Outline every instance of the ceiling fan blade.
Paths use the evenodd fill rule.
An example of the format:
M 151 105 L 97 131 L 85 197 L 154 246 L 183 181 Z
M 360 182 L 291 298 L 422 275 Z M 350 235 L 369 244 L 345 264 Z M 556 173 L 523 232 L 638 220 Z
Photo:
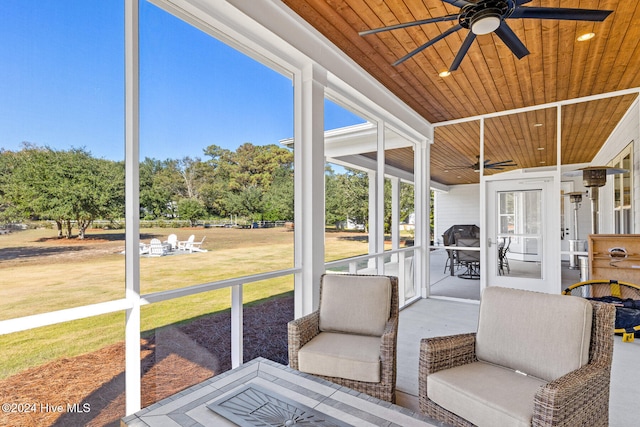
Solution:
M 607 10 L 584 9 L 570 8 L 556 8 L 534 7 L 517 7 L 509 17 L 510 18 L 527 18 L 542 19 L 565 20 L 590 21 L 595 21 L 600 22 L 607 18 L 613 11 Z
M 519 6 L 523 4 L 529 3 L 533 0 L 517 0 L 516 5 Z
M 461 8 L 469 4 L 474 4 L 470 2 L 465 0 L 441 0 L 444 2 L 460 8 Z
M 515 163 L 514 160 L 510 159 L 508 160 L 493 162 L 492 162 L 488 160 L 485 161 L 485 164 L 489 164 L 496 165 L 500 164 Z
M 398 24 L 364 31 L 359 32 L 359 35 L 362 36 L 388 31 L 416 26 L 431 23 L 452 21 L 458 19 L 458 14 L 453 14 L 451 15 L 421 20 Z
M 470 30 L 468 34 L 463 42 L 454 60 L 449 69 L 450 72 L 456 70 L 459 66 L 471 45 L 477 36 Z
M 492 163 L 494 164 L 485 165 L 485 167 L 489 168 L 504 167 L 510 167 L 517 166 L 517 164 L 515 163 Z
M 416 49 L 410 52 L 406 55 L 394 62 L 392 65 L 396 66 L 400 64 L 413 56 L 418 53 L 449 35 L 463 28 L 459 23 L 457 25 L 444 32 Z
M 506 163 L 502 164 L 493 164 L 485 165 L 485 168 L 490 169 L 498 169 L 502 170 L 506 167 L 510 167 L 517 166 L 517 164 L 515 163 Z
M 513 31 L 508 25 L 505 21 L 502 21 L 499 27 L 495 30 L 495 34 L 499 37 L 518 59 L 522 58 L 530 53 L 526 47 Z

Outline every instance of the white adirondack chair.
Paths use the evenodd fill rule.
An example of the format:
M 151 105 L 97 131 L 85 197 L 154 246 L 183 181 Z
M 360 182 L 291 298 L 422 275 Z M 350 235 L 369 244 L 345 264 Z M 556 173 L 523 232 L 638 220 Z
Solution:
M 149 256 L 162 256 L 166 254 L 166 248 L 164 244 L 158 239 L 155 238 L 150 241 L 149 250 Z

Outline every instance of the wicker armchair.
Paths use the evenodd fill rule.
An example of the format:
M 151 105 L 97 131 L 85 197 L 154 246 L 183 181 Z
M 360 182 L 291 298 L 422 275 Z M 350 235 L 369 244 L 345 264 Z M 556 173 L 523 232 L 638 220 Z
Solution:
M 485 381 L 473 374 L 469 375 L 474 365 L 490 364 L 479 361 L 477 333 L 422 339 L 420 348 L 419 369 L 419 405 L 422 412 L 442 422 L 456 426 L 493 425 L 572 426 L 608 426 L 610 377 L 613 348 L 613 335 L 614 309 L 609 305 L 591 301 L 591 310 L 584 310 L 585 325 L 590 324 L 590 340 L 587 354 L 586 347 L 582 349 L 586 363 L 551 380 L 532 377 L 512 368 L 490 367 L 492 378 Z M 492 325 L 493 336 L 499 338 L 503 334 L 508 349 L 515 348 L 522 353 L 532 345 L 531 341 L 524 346 L 512 340 L 518 332 L 526 339 L 533 329 L 545 329 L 538 334 L 547 345 L 529 353 L 538 353 L 530 359 L 538 358 L 541 369 L 555 369 L 560 363 L 553 362 L 557 355 L 552 347 L 558 347 L 564 331 L 557 331 L 566 327 L 566 318 L 554 316 L 548 321 L 542 320 L 537 324 L 536 320 L 526 319 L 527 314 L 539 309 L 538 303 L 548 301 L 547 297 L 554 297 L 552 307 L 542 317 L 555 310 L 558 316 L 562 302 L 555 299 L 560 295 L 544 295 L 520 316 L 523 323 L 505 331 Z M 458 369 L 458 385 L 477 398 L 474 403 L 464 401 L 450 405 L 450 401 L 458 401 L 456 394 L 442 398 L 442 393 L 436 398 L 429 395 L 437 387 L 438 373 L 446 371 L 450 373 Z M 501 424 L 495 419 L 518 406 L 522 409 L 519 414 L 507 414 L 509 422 Z M 504 322 L 514 322 L 514 316 L 522 307 L 517 305 L 510 310 L 511 317 Z M 498 405 L 502 413 L 498 416 L 490 414 Z M 524 293 L 525 304 L 528 296 L 536 293 L 524 291 L 515 291 Z M 483 321 L 482 301 L 478 331 Z M 589 336 L 588 328 L 584 336 L 575 338 L 578 343 L 582 339 Z M 485 410 L 482 406 L 488 402 L 494 408 Z M 521 383 L 515 387 L 507 381 L 513 380 Z M 555 323 L 554 332 L 547 327 Z M 459 414 L 467 410 L 465 419 Z M 495 305 L 491 311 L 501 311 Z M 531 328 L 521 327 L 528 322 Z M 525 386 L 521 384 L 527 381 L 533 382 Z M 495 353 L 504 353 L 502 348 Z M 431 399 L 439 400 L 440 405 Z
M 322 275 L 320 287 L 320 302 L 317 311 L 288 323 L 288 337 L 289 365 L 293 368 L 395 404 L 397 331 L 398 327 L 398 278 L 388 276 L 339 275 Z

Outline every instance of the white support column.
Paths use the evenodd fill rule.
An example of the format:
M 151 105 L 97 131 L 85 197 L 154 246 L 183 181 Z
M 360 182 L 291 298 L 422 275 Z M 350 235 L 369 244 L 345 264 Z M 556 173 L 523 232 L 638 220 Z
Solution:
M 480 167 L 479 175 L 480 177 L 480 210 L 479 214 L 480 236 L 480 271 L 484 272 L 488 272 L 487 240 L 490 236 L 487 235 L 488 225 L 488 218 L 486 214 L 487 207 L 486 192 L 486 183 L 484 177 L 484 167 Z M 480 158 L 479 159 L 479 165 L 483 165 L 485 160 L 484 156 L 485 148 L 485 120 L 483 116 L 480 120 L 479 147 Z M 481 291 L 487 286 L 488 274 L 480 274 L 480 289 Z
M 376 209 L 377 213 L 376 230 L 376 252 L 380 254 L 384 254 L 384 231 L 385 209 L 385 193 L 384 195 L 385 186 L 385 126 L 383 122 L 379 120 L 377 130 L 377 178 L 376 182 L 377 198 Z M 384 265 L 384 257 L 381 255 L 378 259 L 378 273 L 383 275 Z
M 423 298 L 428 298 L 430 291 L 429 252 L 430 230 L 430 201 L 430 197 L 429 151 L 429 143 L 426 141 L 416 145 L 414 156 L 414 162 L 415 220 L 415 246 L 421 248 L 415 254 L 415 269 L 416 279 L 420 285 L 419 292 Z
M 125 338 L 125 384 L 126 406 L 125 411 L 127 416 L 141 410 L 140 324 L 141 326 L 140 292 L 139 224 L 139 75 L 138 0 L 126 0 L 125 5 L 125 186 L 126 197 L 125 216 L 126 231 L 125 240 L 125 297 L 133 306 L 126 311 Z
M 231 287 L 231 354 L 232 368 L 235 368 L 243 364 L 243 289 L 242 285 L 236 285 Z
M 406 286 L 406 282 L 407 278 L 405 275 L 405 261 L 406 257 L 405 256 L 406 252 L 401 252 L 396 256 L 398 264 L 398 289 L 399 303 L 400 307 L 403 307 L 406 300 L 405 292 Z
M 392 200 L 391 205 L 392 212 L 391 223 L 391 229 L 392 249 L 399 249 L 400 245 L 400 187 L 401 183 L 400 179 L 396 177 L 391 177 L 391 188 L 392 192 L 391 196 Z M 395 253 L 392 257 L 392 261 L 397 262 L 399 257 Z
M 555 194 L 561 194 L 562 182 L 562 111 L 562 106 L 561 104 L 557 106 L 556 117 L 556 157 L 557 159 L 553 190 Z M 551 272 L 555 272 L 556 278 L 555 276 L 556 283 L 561 284 L 562 282 L 562 270 L 561 257 L 562 244 L 560 239 L 556 239 L 553 243 L 552 253 L 549 258 L 553 264 L 547 266 L 547 271 Z M 561 198 L 557 198 L 557 205 L 553 218 L 556 217 L 559 225 L 561 214 Z M 578 239 L 577 235 L 572 238 L 574 239 Z M 564 214 L 568 216 L 568 212 Z
M 378 238 L 377 227 L 378 221 L 377 200 L 378 196 L 377 185 L 377 172 L 370 170 L 368 172 L 368 254 L 375 254 L 378 246 Z M 368 268 L 375 268 L 377 264 L 375 257 L 368 260 Z
M 295 265 L 303 270 L 295 276 L 295 318 L 300 317 L 313 311 L 318 306 L 320 277 L 324 272 L 324 245 L 325 211 L 324 169 L 325 165 L 324 148 L 324 89 L 326 85 L 326 71 L 319 67 L 310 65 L 294 77 L 294 95 L 294 141 L 295 175 Z

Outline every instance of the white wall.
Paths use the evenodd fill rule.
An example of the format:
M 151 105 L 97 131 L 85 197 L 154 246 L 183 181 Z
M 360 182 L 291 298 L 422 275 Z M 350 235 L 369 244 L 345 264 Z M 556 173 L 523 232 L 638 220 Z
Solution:
M 606 165 L 620 153 L 629 143 L 633 142 L 633 168 L 634 172 L 633 177 L 633 192 L 632 203 L 637 200 L 640 200 L 640 110 L 639 101 L 636 99 L 627 113 L 612 133 L 602 148 L 593 160 L 592 164 L 597 166 Z M 606 186 L 600 189 L 600 224 L 599 233 L 603 234 L 614 233 L 613 198 L 613 179 L 609 178 Z M 632 208 L 634 218 L 633 233 L 640 233 L 640 208 L 637 203 Z
M 476 225 L 480 226 L 480 188 L 479 184 L 468 184 L 464 185 L 451 186 L 448 192 L 444 192 L 436 191 L 434 199 L 435 218 L 434 231 L 434 243 L 438 242 L 442 243 L 442 235 L 445 230 L 454 225 Z

